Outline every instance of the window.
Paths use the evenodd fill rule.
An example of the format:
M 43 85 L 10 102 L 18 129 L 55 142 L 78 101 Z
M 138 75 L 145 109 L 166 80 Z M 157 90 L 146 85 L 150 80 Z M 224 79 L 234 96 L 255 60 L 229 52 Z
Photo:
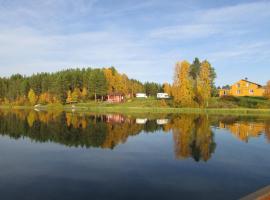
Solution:
M 237 94 L 240 94 L 242 92 L 239 90 L 237 90 Z
M 248 91 L 250 92 L 248 93 L 253 94 L 254 92 L 254 90 L 252 89 Z
M 248 87 L 251 85 L 248 83 L 245 85 Z

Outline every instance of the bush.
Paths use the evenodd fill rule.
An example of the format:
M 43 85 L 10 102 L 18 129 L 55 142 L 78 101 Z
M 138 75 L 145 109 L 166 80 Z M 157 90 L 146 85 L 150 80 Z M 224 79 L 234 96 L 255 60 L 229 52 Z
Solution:
M 239 102 L 240 101 L 238 97 L 237 99 L 237 97 L 228 95 L 229 96 L 224 96 L 220 97 L 221 102 L 222 101 L 226 101 Z

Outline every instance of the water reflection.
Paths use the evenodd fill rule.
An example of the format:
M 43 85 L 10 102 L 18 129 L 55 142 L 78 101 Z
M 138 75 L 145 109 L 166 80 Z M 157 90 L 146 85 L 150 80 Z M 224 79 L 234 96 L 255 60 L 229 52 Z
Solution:
M 229 130 L 231 134 L 232 134 L 238 139 L 244 142 L 248 143 L 248 142 L 251 138 L 258 137 L 261 135 L 265 134 L 265 136 L 268 142 L 270 142 L 270 120 L 263 120 L 257 121 L 253 119 L 245 120 L 240 120 L 236 118 L 226 118 L 219 121 L 219 128 L 225 129 Z
M 98 115 L 79 113 L 60 112 L 24 111 L 19 110 L 11 112 L 1 110 L 0 113 L 0 134 L 9 136 L 15 138 L 27 137 L 34 141 L 43 142 L 53 142 L 75 147 L 84 147 L 88 148 L 93 147 L 112 149 L 118 145 L 126 142 L 128 137 L 137 135 L 141 133 L 151 133 L 159 131 L 167 133 L 171 132 L 174 144 L 174 148 L 175 158 L 180 159 L 192 158 L 196 161 L 208 161 L 211 157 L 217 147 L 214 136 L 213 127 L 225 129 L 242 141 L 248 142 L 250 138 L 257 137 L 264 133 L 268 141 L 270 141 L 270 120 L 257 120 L 248 118 L 242 119 L 238 117 L 227 117 L 225 118 L 211 117 L 204 115 L 182 115 L 155 117 L 143 117 L 139 118 L 133 117 L 128 117 L 120 114 Z
M 202 160 L 206 161 L 210 158 L 216 147 L 214 140 L 214 135 L 210 127 L 210 123 L 207 116 L 203 116 L 183 115 L 184 116 L 174 118 L 172 121 L 172 126 L 173 134 L 175 149 L 175 154 L 176 158 L 184 158 L 193 157 L 197 161 Z

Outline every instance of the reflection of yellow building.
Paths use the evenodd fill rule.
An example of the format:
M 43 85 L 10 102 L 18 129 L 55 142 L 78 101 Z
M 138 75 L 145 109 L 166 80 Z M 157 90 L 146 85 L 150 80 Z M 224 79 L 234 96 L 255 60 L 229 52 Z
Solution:
M 228 129 L 231 133 L 241 140 L 247 142 L 250 137 L 257 137 L 264 132 L 266 128 L 264 123 L 257 123 L 251 122 L 253 123 L 243 122 L 236 122 L 238 123 L 228 124 L 228 125 L 221 122 L 220 123 L 219 127 L 222 128 Z
M 248 81 L 247 79 L 245 80 L 243 79 L 239 81 L 231 86 L 230 89 L 223 89 L 219 90 L 219 95 L 222 96 L 230 95 L 235 96 L 263 96 L 265 91 L 264 87 L 262 85 Z

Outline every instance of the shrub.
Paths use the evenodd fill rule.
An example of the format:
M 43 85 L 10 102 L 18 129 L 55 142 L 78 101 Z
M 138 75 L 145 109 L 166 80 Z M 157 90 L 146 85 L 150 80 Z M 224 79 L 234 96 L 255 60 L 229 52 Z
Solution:
M 220 100 L 225 101 L 239 102 L 240 101 L 239 98 L 238 98 L 234 96 L 226 95 L 228 96 L 224 96 L 220 97 Z

